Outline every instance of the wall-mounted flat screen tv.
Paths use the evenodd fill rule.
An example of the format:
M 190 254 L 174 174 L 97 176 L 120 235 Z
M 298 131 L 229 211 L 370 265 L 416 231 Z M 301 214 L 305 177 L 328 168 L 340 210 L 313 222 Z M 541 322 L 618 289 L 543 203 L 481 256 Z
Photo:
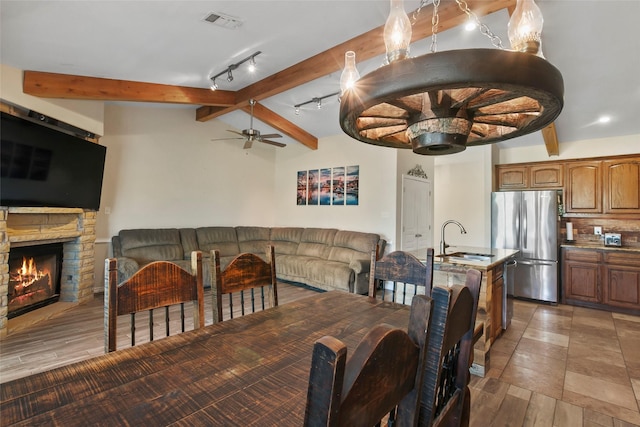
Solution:
M 106 152 L 106 147 L 21 118 L 2 113 L 0 128 L 1 145 L 0 150 L 0 206 L 49 207 L 73 207 L 99 210 Z

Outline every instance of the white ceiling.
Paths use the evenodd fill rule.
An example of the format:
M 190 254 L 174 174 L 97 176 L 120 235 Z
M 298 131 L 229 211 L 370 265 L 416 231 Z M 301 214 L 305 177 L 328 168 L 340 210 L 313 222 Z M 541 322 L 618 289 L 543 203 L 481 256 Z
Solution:
M 388 0 L 192 1 L 48 0 L 44 1 L 2 0 L 0 4 L 1 63 L 20 69 L 209 88 L 209 77 L 257 51 L 263 51 L 256 59 L 258 70 L 251 76 L 244 66 L 235 71 L 233 83 L 218 78 L 220 89 L 238 90 L 342 42 L 384 24 L 389 8 Z M 556 123 L 559 142 L 640 134 L 640 27 L 637 22 L 640 15 L 640 0 L 536 0 L 544 15 L 543 51 L 546 58 L 562 72 L 565 84 L 565 106 Z M 261 101 L 265 106 L 319 138 L 342 133 L 338 123 L 338 102 L 336 97 L 325 99 L 321 111 L 310 103 L 296 116 L 293 105 L 338 91 L 338 72 Z M 491 47 L 490 41 L 476 30 L 470 33 L 457 28 L 438 35 L 438 50 L 472 47 Z M 244 23 L 237 29 L 222 28 L 202 20 L 210 11 L 238 17 Z M 507 13 L 502 11 L 481 19 L 509 46 L 506 35 Z M 246 113 L 235 111 L 219 118 L 236 129 L 248 128 L 249 119 Z M 500 144 L 510 146 L 542 143 L 540 132 Z M 412 55 L 428 53 L 431 40 L 425 39 L 410 46 Z M 379 66 L 382 59 L 377 58 L 358 65 L 361 76 Z M 276 132 L 259 120 L 253 125 L 264 133 Z M 420 4 L 417 0 L 405 0 L 405 9 L 414 10 Z M 596 120 L 604 113 L 612 118 L 608 125 L 598 124 Z M 295 143 L 286 136 L 282 142 Z M 430 6 L 421 13 L 432 13 Z M 195 111 L 198 106 L 183 106 Z

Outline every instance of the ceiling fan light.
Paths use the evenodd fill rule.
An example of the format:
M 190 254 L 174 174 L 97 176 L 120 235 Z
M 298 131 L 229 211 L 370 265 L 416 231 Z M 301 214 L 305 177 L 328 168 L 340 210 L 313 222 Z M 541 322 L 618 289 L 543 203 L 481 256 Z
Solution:
M 516 7 L 508 23 L 508 35 L 512 49 L 521 52 L 525 52 L 542 56 L 541 45 L 541 36 L 543 25 L 543 17 L 539 7 L 535 4 L 534 0 L 517 0 Z
M 384 31 L 384 40 L 386 48 L 386 58 L 389 63 L 406 58 L 409 54 L 409 46 L 412 34 L 411 23 L 405 11 L 403 0 L 390 0 L 390 13 L 385 24 Z

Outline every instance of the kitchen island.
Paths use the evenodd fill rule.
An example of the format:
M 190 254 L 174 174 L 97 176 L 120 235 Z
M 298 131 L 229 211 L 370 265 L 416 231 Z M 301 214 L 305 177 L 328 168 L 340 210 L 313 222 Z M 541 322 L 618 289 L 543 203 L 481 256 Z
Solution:
M 505 263 L 518 254 L 519 250 L 503 249 L 496 249 L 458 246 L 447 248 L 446 252 L 447 256 L 434 256 L 434 269 L 433 282 L 434 286 L 451 286 L 457 284 L 464 284 L 466 279 L 466 271 L 471 268 L 476 269 L 482 272 L 482 277 L 477 314 L 476 325 L 484 324 L 482 334 L 474 346 L 474 360 L 471 372 L 482 377 L 490 368 L 490 349 L 492 344 L 502 332 L 502 326 L 503 311 L 507 309 L 503 302 L 506 290 L 503 277 Z M 426 261 L 426 248 L 410 252 L 422 261 Z

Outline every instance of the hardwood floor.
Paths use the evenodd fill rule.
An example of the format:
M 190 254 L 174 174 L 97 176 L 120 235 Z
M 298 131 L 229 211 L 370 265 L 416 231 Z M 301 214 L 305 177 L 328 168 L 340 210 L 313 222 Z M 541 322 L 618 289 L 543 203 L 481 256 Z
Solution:
M 640 426 L 640 317 L 562 305 L 551 306 L 516 300 L 511 327 L 500 337 L 491 350 L 491 369 L 484 378 L 471 376 L 471 426 L 567 426 L 602 426 L 619 427 Z M 10 321 L 12 332 L 0 342 L 0 383 L 103 354 L 103 312 L 101 294 L 88 304 L 76 306 L 22 330 L 16 326 L 15 318 Z M 314 291 L 284 283 L 279 283 L 279 303 L 283 304 L 307 296 Z M 128 346 L 127 327 L 118 331 L 118 347 Z M 210 294 L 207 290 L 206 324 L 212 324 Z

